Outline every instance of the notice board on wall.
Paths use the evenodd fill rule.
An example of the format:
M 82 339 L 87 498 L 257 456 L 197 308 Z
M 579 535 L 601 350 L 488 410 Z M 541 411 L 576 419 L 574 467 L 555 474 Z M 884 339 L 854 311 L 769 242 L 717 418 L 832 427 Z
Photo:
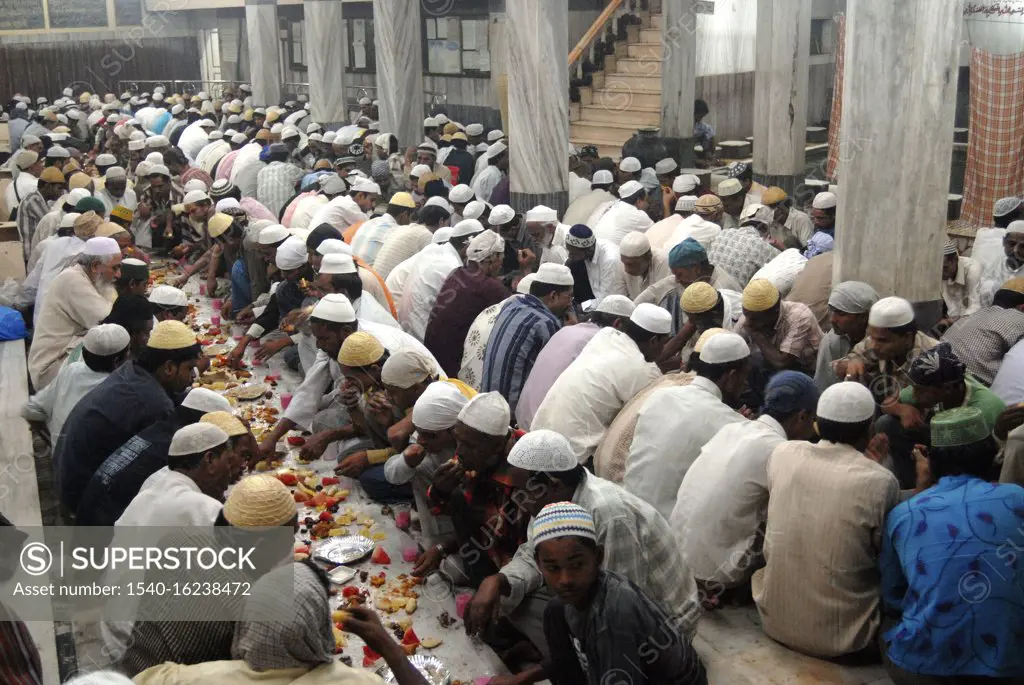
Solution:
M 108 26 L 107 0 L 48 0 L 48 10 L 51 29 L 70 29 L 103 28 Z
M 45 28 L 45 20 L 43 4 L 43 0 L 0 0 L 0 31 L 14 31 L 40 29 Z

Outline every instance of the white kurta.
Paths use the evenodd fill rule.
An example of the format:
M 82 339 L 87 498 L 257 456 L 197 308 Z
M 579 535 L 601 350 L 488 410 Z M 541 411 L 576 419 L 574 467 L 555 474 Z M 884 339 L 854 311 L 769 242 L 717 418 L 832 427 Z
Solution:
M 231 150 L 230 144 L 222 139 L 208 142 L 197 154 L 195 162 L 198 167 L 208 174 L 212 175 L 214 169 L 219 161 L 225 157 Z
M 240 148 L 231 169 L 230 180 L 233 185 L 239 185 L 238 178 L 239 174 L 248 167 L 255 164 L 260 164 L 259 157 L 262 151 L 262 146 L 258 143 L 249 143 Z M 246 193 L 243 189 L 243 195 L 254 195 L 255 185 L 252 193 Z M 255 183 L 255 177 L 252 182 Z
M 661 280 L 672 275 L 668 262 L 667 256 L 662 250 L 652 250 L 650 267 L 645 275 L 639 276 L 632 276 L 627 273 L 623 272 L 626 290 L 626 296 L 634 300 L 647 288 Z
M 318 349 L 314 363 L 306 372 L 304 380 L 294 392 L 290 404 L 282 415 L 304 430 L 311 431 L 313 419 L 318 412 L 328 407 L 335 399 L 335 385 L 342 377 L 340 365 L 323 351 Z
M 689 567 L 700 580 L 717 582 L 728 588 L 742 583 L 753 573 L 752 558 L 761 550 L 756 538 L 767 517 L 768 496 L 767 465 L 773 449 L 787 440 L 785 430 L 774 418 L 764 415 L 754 421 L 743 421 L 725 425 L 703 448 L 684 476 L 670 520 L 674 533 Z
M 501 171 L 496 167 L 489 165 L 475 177 L 472 184 L 472 188 L 477 199 L 486 202 L 490 202 L 490 198 L 493 191 L 500 181 L 502 177 Z
M 163 527 L 194 526 L 209 527 L 214 523 L 223 506 L 221 502 L 204 494 L 192 479 L 165 466 L 147 478 L 139 492 L 116 522 L 114 526 L 159 526 Z
M 726 424 L 747 420 L 723 403 L 720 389 L 709 379 L 699 376 L 686 386 L 660 389 L 651 394 L 640 411 L 626 466 L 623 485 L 626 489 L 652 505 L 667 519 L 674 508 L 679 487 L 690 466 L 700 453 L 704 445 Z
M 589 193 L 591 189 L 591 184 L 590 180 L 578 176 L 573 172 L 569 172 L 569 202 L 570 206 L 579 198 Z
M 411 482 L 424 541 L 424 547 L 428 548 L 454 539 L 454 526 L 449 516 L 433 514 L 426 493 L 438 468 L 453 456 L 453 450 L 440 453 L 428 453 L 417 467 L 408 466 L 403 453 L 395 454 L 388 459 L 384 467 L 385 476 L 389 483 L 399 485 Z M 409 443 L 415 443 L 415 439 L 411 439 Z
M 328 203 L 326 196 L 320 195 L 313 195 L 308 197 L 301 199 L 292 215 L 289 228 L 308 229 L 317 228 L 311 225 L 312 220 L 318 211 Z
M 565 247 L 565 237 L 570 227 L 565 224 L 558 224 L 554 232 L 550 245 L 543 248 L 542 253 L 539 257 L 539 264 L 550 263 L 565 265 L 568 259 L 568 253 Z
M 591 225 L 595 236 L 599 239 L 605 239 L 618 246 L 626 235 L 633 231 L 644 232 L 654 224 L 647 214 L 634 206 L 620 200 L 613 205 L 600 219 L 596 225 Z
M 432 239 L 432 234 L 430 230 L 421 224 L 414 223 L 404 226 L 396 227 L 388 233 L 373 263 L 374 270 L 383 278 L 387 279 L 394 268 L 407 259 L 415 255 L 430 243 Z
M 605 240 L 598 239 L 593 259 L 585 263 L 586 269 L 595 299 L 600 300 L 611 294 L 626 295 L 625 273 L 623 269 L 618 248 L 615 244 Z
M 338 196 L 321 206 L 313 216 L 309 224 L 314 229 L 325 223 L 329 224 L 339 231 L 343 231 L 352 225 L 361 221 L 365 221 L 367 217 L 355 201 L 349 196 Z
M 5 203 L 8 209 L 12 211 L 29 195 L 36 191 L 38 183 L 38 178 L 22 170 L 14 180 L 7 187 L 5 191 Z M 7 217 L 2 217 L 5 221 Z
M 603 189 L 594 189 L 581 195 L 575 201 L 571 201 L 563 217 L 563 222 L 570 226 L 581 223 L 586 223 L 595 210 L 600 206 L 615 202 L 615 196 Z
M 360 227 L 352 241 L 352 250 L 355 257 L 361 259 L 372 267 L 375 263 L 376 258 L 390 232 L 398 226 L 395 220 L 388 212 L 381 216 L 370 219 Z
M 54 279 L 84 250 L 85 242 L 75 236 L 66 236 L 53 239 L 49 241 L 32 271 L 23 284 L 23 292 L 27 298 L 30 294 L 38 313 L 41 309 L 44 298 Z
M 947 309 L 947 316 L 952 317 L 960 317 L 972 315 L 981 308 L 982 292 L 982 265 L 974 260 L 961 255 L 958 259 L 958 268 L 956 276 L 950 281 L 942 281 L 942 297 Z
M 625 404 L 636 394 L 661 374 L 654 364 L 646 362 L 636 343 L 624 333 L 610 327 L 601 329 L 587 344 L 581 353 L 555 381 L 541 403 L 530 425 L 531 430 L 548 429 L 558 432 L 568 439 L 579 462 L 584 463 L 593 453 L 608 427 Z
M 791 234 L 799 240 L 802 246 L 806 247 L 807 243 L 816 230 L 812 221 L 808 214 L 795 208 L 790 208 L 788 217 L 784 224 Z
M 54 208 L 41 219 L 37 225 L 32 237 L 32 253 L 27 267 L 30 272 L 33 267 L 35 262 L 41 253 L 36 251 L 37 245 L 47 238 L 56 235 L 58 231 L 64 215 L 64 197 L 55 203 Z
M 457 251 L 449 244 L 437 245 L 431 244 L 419 253 L 403 289 L 402 302 L 398 305 L 399 319 L 403 329 L 419 340 L 423 340 L 431 312 L 435 304 L 442 285 L 450 273 L 463 265 Z
M 716 237 L 721 233 L 722 229 L 719 225 L 705 220 L 697 214 L 693 214 L 680 222 L 663 246 L 666 251 L 670 251 L 676 245 L 691 237 L 707 249 Z
M 187 126 L 182 133 L 179 139 L 178 146 L 185 154 L 190 161 L 194 161 L 205 145 L 209 142 L 207 133 L 203 127 L 200 126 L 198 121 Z
M 137 209 L 138 205 L 136 194 L 133 189 L 126 189 L 123 196 L 119 198 L 115 198 L 106 188 L 94 191 L 94 197 L 102 202 L 105 206 L 107 215 L 117 206 L 123 206 L 133 212 Z
M 386 326 L 398 328 L 399 325 L 395 318 L 391 315 L 390 311 L 383 306 L 371 295 L 367 293 L 355 300 L 352 304 L 358 319 L 368 321 Z
M 31 397 L 22 409 L 22 415 L 26 420 L 46 422 L 50 434 L 52 445 L 56 443 L 66 419 L 79 400 L 108 377 L 109 373 L 93 371 L 82 361 L 78 361 L 63 367 L 53 382 Z
M 396 303 L 400 304 L 404 295 L 404 287 L 419 255 L 417 253 L 404 260 L 394 267 L 386 278 L 385 284 L 392 297 Z

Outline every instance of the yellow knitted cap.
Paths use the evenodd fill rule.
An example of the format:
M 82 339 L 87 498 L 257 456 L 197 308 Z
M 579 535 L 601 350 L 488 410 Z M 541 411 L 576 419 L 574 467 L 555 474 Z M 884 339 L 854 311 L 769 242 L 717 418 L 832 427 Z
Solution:
M 127 229 L 117 224 L 110 222 L 103 222 L 98 228 L 95 234 L 96 237 L 113 237 L 113 236 L 123 232 L 127 232 Z
M 779 302 L 780 296 L 779 292 L 775 286 L 771 282 L 766 279 L 754 279 L 748 283 L 743 292 L 742 305 L 744 309 L 755 312 L 762 312 L 772 308 L 775 304 Z
M 244 478 L 238 482 L 230 492 L 223 508 L 224 517 L 232 526 L 252 528 L 265 528 L 285 525 L 292 521 L 296 515 L 296 507 L 294 499 L 287 487 L 275 477 L 265 474 L 256 474 Z
M 1024 278 L 1014 278 L 1007 281 L 1000 286 L 998 290 L 1006 290 L 1024 294 Z
M 69 180 L 69 189 L 73 190 L 86 187 L 92 180 L 92 178 L 86 174 L 81 172 L 73 173 Z
M 280 117 L 280 113 L 276 110 L 272 110 L 267 113 L 266 118 L 266 123 L 272 123 L 277 121 Z
M 450 122 L 445 125 L 443 129 L 443 133 L 448 135 L 455 134 L 459 130 L 457 124 Z
M 767 206 L 771 206 L 784 201 L 788 198 L 787 194 L 782 188 L 773 186 L 768 188 L 762 195 L 761 204 Z
M 341 365 L 351 367 L 363 367 L 375 364 L 382 358 L 385 352 L 384 346 L 373 336 L 365 332 L 359 331 L 348 336 L 340 349 L 338 360 Z
M 60 170 L 55 167 L 46 167 L 41 173 L 39 179 L 41 181 L 49 183 L 63 183 L 65 180 L 65 176 Z
M 134 212 L 130 209 L 121 205 L 118 205 L 113 208 L 110 213 L 111 218 L 115 217 L 128 222 L 132 221 L 134 217 Z
M 232 224 L 233 218 L 227 214 L 219 212 L 210 218 L 207 225 L 208 233 L 211 238 L 215 238 L 225 233 Z
M 397 192 L 390 199 L 389 204 L 408 208 L 412 209 L 416 209 L 416 205 L 412 195 L 406 192 Z
M 199 422 L 212 424 L 220 428 L 231 437 L 235 437 L 247 434 L 248 430 L 239 418 L 226 411 L 215 411 L 203 415 Z
M 153 328 L 147 346 L 152 349 L 171 350 L 177 350 L 187 348 L 197 344 L 196 338 L 191 328 L 182 322 L 174 320 L 159 321 Z
M 702 350 L 705 343 L 714 336 L 719 334 L 729 332 L 723 328 L 712 328 L 705 331 L 698 339 L 694 347 L 693 353 L 699 356 L 699 355 Z
M 690 314 L 699 314 L 709 311 L 714 308 L 718 301 L 718 292 L 714 287 L 705 282 L 695 282 L 686 288 L 683 293 L 680 302 L 680 306 L 683 312 Z

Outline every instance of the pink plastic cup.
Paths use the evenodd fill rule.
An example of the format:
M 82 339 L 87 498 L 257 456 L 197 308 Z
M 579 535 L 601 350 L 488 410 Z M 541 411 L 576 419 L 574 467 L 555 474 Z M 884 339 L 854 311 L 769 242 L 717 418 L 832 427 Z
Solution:
M 397 529 L 404 530 L 409 529 L 411 522 L 411 515 L 409 511 L 405 510 L 401 510 L 396 513 L 395 521 Z
M 200 285 L 199 283 L 199 292 L 200 296 L 205 296 L 206 294 L 206 285 L 205 283 L 201 283 Z
M 455 601 L 456 609 L 456 613 L 459 618 L 463 618 L 467 608 L 472 598 L 472 593 L 462 593 L 456 596 Z
M 280 397 L 282 409 L 287 409 L 292 401 L 293 395 L 288 393 L 281 393 Z
M 221 316 L 218 314 L 215 314 L 211 315 L 211 324 L 214 326 L 219 326 L 221 323 Z
M 212 301 L 212 307 L 215 312 L 219 312 L 222 307 L 222 300 L 219 298 L 214 298 Z
M 411 563 L 415 562 L 419 556 L 419 549 L 415 546 L 404 548 L 402 553 L 403 557 L 403 561 Z
M 236 341 L 241 341 L 244 336 L 241 334 L 237 334 L 233 336 L 233 339 Z
M 474 679 L 474 685 L 488 685 L 493 680 L 493 676 L 484 676 Z

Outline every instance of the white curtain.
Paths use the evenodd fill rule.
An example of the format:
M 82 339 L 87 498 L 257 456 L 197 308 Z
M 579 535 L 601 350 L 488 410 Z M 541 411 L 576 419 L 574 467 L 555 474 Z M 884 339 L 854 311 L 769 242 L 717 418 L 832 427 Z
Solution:
M 697 72 L 698 76 L 747 72 L 754 71 L 755 55 L 757 0 L 714 0 L 714 15 L 701 14 L 697 16 Z

